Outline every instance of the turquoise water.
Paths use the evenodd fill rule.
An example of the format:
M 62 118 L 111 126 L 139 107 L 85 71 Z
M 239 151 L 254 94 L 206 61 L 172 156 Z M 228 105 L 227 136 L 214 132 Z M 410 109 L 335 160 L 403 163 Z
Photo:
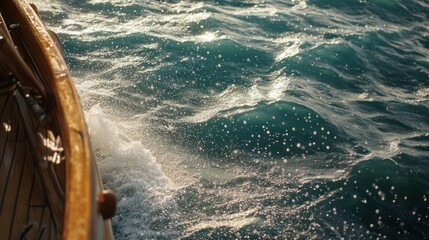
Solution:
M 340 0 L 241 1 L 225 0 L 201 1 L 87 0 L 37 0 L 43 18 L 62 40 L 62 50 L 75 80 L 84 108 L 93 144 L 106 187 L 116 190 L 119 199 L 118 214 L 112 221 L 116 239 L 429 239 L 429 2 L 425 0 Z

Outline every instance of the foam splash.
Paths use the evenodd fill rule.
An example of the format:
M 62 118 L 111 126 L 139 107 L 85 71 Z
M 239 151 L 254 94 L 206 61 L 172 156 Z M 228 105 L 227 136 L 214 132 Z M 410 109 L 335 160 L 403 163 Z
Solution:
M 176 204 L 173 198 L 173 190 L 170 186 L 170 180 L 162 171 L 161 167 L 149 150 L 148 151 L 140 141 L 131 141 L 122 139 L 119 134 L 120 130 L 116 127 L 115 123 L 105 117 L 101 108 L 99 105 L 95 105 L 86 113 L 86 117 L 94 151 L 97 157 L 100 170 L 103 174 L 103 180 L 106 187 L 111 188 L 118 194 L 118 209 L 117 214 L 112 220 L 116 237 L 130 239 L 144 239 L 164 237 L 170 238 L 176 236 L 174 227 L 176 220 Z
M 256 209 L 251 209 L 246 211 L 233 214 L 216 215 L 192 225 L 189 229 L 186 230 L 185 235 L 192 236 L 191 234 L 199 231 L 203 231 L 205 229 L 225 227 L 229 227 L 238 230 L 250 225 L 258 223 L 260 221 L 258 217 L 253 217 L 259 209 L 255 208 Z
M 254 80 L 255 84 L 250 88 L 245 91 L 234 85 L 230 86 L 215 98 L 214 104 L 206 105 L 198 112 L 194 115 L 189 117 L 185 117 L 182 119 L 189 122 L 198 123 L 206 121 L 220 114 L 224 116 L 229 116 L 251 110 L 259 103 L 264 101 L 273 102 L 282 100 L 285 96 L 286 91 L 291 87 L 292 78 L 287 76 L 275 76 L 279 73 L 274 73 L 268 84 L 259 78 Z

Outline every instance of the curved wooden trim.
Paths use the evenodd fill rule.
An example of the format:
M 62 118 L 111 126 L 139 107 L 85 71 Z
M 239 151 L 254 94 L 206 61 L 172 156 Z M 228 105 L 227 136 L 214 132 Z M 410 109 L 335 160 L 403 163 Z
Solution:
M 54 42 L 31 6 L 26 2 L 22 0 L 15 0 L 16 4 L 22 16 L 26 17 L 27 26 L 32 33 L 36 37 L 35 41 L 48 64 L 46 71 L 50 76 L 44 76 L 49 89 L 57 91 L 50 94 L 56 104 L 52 109 L 53 115 L 58 119 L 59 127 L 65 151 L 66 163 L 66 193 L 64 223 L 62 235 L 63 239 L 94 239 L 92 228 L 91 209 L 93 209 L 95 204 L 94 199 L 95 195 L 91 190 L 91 165 L 90 152 L 87 133 L 83 119 L 83 115 L 75 88 L 71 82 L 70 75 L 62 57 Z
M 66 183 L 65 190 L 66 196 L 63 228 L 62 233 L 62 239 L 95 239 L 102 236 L 97 236 L 96 222 L 99 217 L 97 212 L 96 195 L 100 190 L 101 186 L 97 174 L 96 166 L 92 161 L 88 135 L 78 96 L 73 84 L 68 70 L 64 60 L 54 41 L 33 9 L 25 0 L 1 0 L 0 4 L 4 10 L 17 12 L 9 14 L 17 17 L 16 21 L 21 25 L 20 34 L 33 55 L 42 75 L 43 82 L 47 87 L 47 100 L 50 104 L 50 111 L 56 120 L 65 150 L 66 166 Z

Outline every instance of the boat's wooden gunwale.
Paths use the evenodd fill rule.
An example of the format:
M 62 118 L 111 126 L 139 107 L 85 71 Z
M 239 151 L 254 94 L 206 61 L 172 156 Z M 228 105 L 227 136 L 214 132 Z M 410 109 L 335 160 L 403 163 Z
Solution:
M 39 78 L 46 87 L 46 97 L 45 102 L 49 103 L 49 110 L 57 125 L 65 151 L 66 167 L 66 175 L 65 188 L 66 196 L 62 235 L 62 239 L 94 239 L 102 237 L 96 230 L 99 214 L 94 214 L 97 210 L 96 195 L 101 189 L 101 184 L 94 161 L 92 162 L 88 136 L 78 96 L 63 58 L 55 43 L 31 6 L 25 0 L 1 0 L 0 5 L 2 12 L 6 12 L 10 21 L 19 24 L 19 28 L 16 30 L 26 49 L 31 52 L 32 63 L 36 64 L 40 75 Z M 109 234 L 103 237 L 109 238 Z M 104 226 L 109 228 L 108 223 Z

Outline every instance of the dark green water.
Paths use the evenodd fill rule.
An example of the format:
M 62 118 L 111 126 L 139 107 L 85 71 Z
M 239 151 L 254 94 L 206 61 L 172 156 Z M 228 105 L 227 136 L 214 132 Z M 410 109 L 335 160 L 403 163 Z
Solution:
M 119 212 L 113 220 L 116 239 L 429 239 L 429 2 L 425 0 L 375 0 L 239 1 L 225 0 L 203 1 L 83 0 L 61 0 L 57 1 L 40 1 L 41 15 L 62 39 L 64 53 L 81 96 L 105 184 L 119 194 Z

